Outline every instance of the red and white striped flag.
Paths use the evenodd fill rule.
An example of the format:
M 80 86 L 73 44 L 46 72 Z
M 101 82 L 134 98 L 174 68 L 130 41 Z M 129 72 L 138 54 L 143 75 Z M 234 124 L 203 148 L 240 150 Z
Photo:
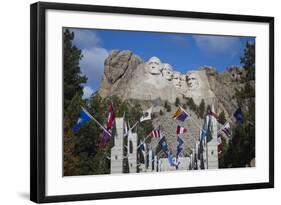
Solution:
M 160 127 L 159 127 L 155 129 L 151 132 L 151 136 L 155 138 L 160 138 L 161 136 Z
M 229 122 L 228 122 L 223 125 L 223 127 L 219 130 L 219 134 L 221 132 L 224 132 L 229 138 L 231 135 L 231 131 Z
M 178 125 L 177 128 L 177 134 L 182 134 L 187 132 L 187 129 L 183 127 Z

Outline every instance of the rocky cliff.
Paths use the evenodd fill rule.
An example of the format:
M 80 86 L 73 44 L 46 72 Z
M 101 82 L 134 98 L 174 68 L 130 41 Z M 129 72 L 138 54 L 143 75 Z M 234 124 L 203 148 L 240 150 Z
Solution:
M 177 108 L 174 104 L 177 97 L 179 98 L 182 104 L 185 103 L 187 98 L 192 98 L 197 106 L 204 100 L 206 105 L 214 104 L 217 113 L 224 111 L 227 117 L 231 116 L 237 107 L 237 103 L 235 99 L 235 89 L 239 88 L 244 85 L 240 83 L 240 79 L 245 75 L 243 69 L 233 66 L 221 73 L 217 72 L 216 69 L 208 66 L 203 66 L 195 70 L 188 71 L 187 73 L 180 73 L 170 65 L 166 63 L 162 63 L 160 59 L 156 57 L 150 58 L 146 63 L 138 56 L 129 51 L 122 51 L 114 50 L 105 61 L 104 72 L 99 92 L 102 97 L 106 97 L 115 95 L 124 100 L 136 100 L 146 109 L 150 106 L 154 106 L 153 112 L 158 116 L 152 121 L 155 127 L 161 124 L 161 130 L 167 137 L 168 144 L 175 145 L 176 139 L 176 129 L 178 122 L 172 119 L 173 114 Z M 192 119 L 185 122 L 184 126 L 188 127 L 188 134 L 185 140 L 185 146 L 190 149 L 195 147 L 195 142 L 198 138 L 199 134 L 199 128 L 203 121 L 187 106 L 187 111 L 192 114 Z M 164 107 L 164 102 L 169 102 L 172 110 L 168 113 Z M 155 147 L 158 142 L 152 139 L 151 146 Z M 175 151 L 174 145 L 171 149 Z M 161 109 L 162 114 L 159 113 Z
M 152 57 L 148 62 L 144 62 L 140 57 L 127 50 L 126 51 L 114 50 L 108 57 L 105 62 L 104 72 L 99 92 L 102 97 L 105 97 L 114 95 L 118 96 L 122 99 L 133 99 L 151 101 L 158 99 L 172 103 L 174 103 L 176 98 L 184 99 L 188 97 L 193 99 L 198 106 L 203 98 L 206 104 L 216 103 L 216 108 L 221 111 L 223 110 L 227 113 L 231 113 L 236 107 L 236 102 L 233 96 L 236 89 L 244 85 L 237 83 L 244 75 L 244 70 L 234 66 L 221 73 L 217 72 L 214 68 L 207 66 L 203 66 L 195 70 L 192 70 L 182 74 L 175 69 L 170 65 L 166 63 L 162 63 L 160 59 L 156 57 Z

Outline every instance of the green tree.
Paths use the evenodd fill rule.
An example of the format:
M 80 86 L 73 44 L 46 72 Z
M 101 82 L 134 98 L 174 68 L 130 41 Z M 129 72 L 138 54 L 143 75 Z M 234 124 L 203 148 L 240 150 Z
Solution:
M 77 153 L 77 146 L 83 150 L 84 150 L 84 147 L 78 146 L 78 142 L 80 136 L 73 133 L 72 128 L 76 121 L 79 115 L 80 106 L 84 104 L 82 97 L 83 92 L 81 84 L 86 82 L 86 77 L 81 74 L 79 63 L 82 58 L 81 50 L 77 48 L 73 45 L 74 33 L 69 31 L 68 29 L 65 29 L 63 35 L 63 55 L 64 85 L 64 120 L 63 118 L 64 126 L 64 176 L 73 175 L 78 175 L 83 174 L 80 169 L 81 163 L 81 159 L 79 153 Z
M 168 101 L 165 101 L 164 106 L 167 112 L 170 112 L 171 110 L 171 106 Z
M 218 122 L 221 124 L 225 124 L 226 120 L 225 114 L 223 110 L 222 113 L 221 111 L 218 117 Z
M 232 135 L 228 145 L 226 149 L 224 149 L 219 158 L 219 167 L 223 168 L 228 167 L 243 167 L 250 164 L 250 162 L 255 156 L 255 92 L 254 83 L 252 82 L 255 78 L 255 44 L 247 42 L 246 45 L 243 56 L 241 58 L 241 63 L 246 71 L 248 76 L 244 80 L 244 86 L 240 89 L 235 89 L 235 98 L 238 104 L 242 108 L 244 119 L 244 123 L 234 125 L 232 129 Z
M 203 118 L 205 113 L 205 103 L 204 99 L 202 99 L 199 106 L 198 111 L 198 113 L 199 117 Z
M 180 100 L 177 96 L 176 98 L 175 102 L 175 106 L 180 106 Z
M 187 98 L 186 104 L 187 104 L 192 111 L 196 112 L 197 110 L 197 106 L 194 101 L 193 98 Z
M 240 62 L 243 66 L 247 73 L 247 80 L 254 80 L 255 78 L 255 43 L 249 42 L 247 42 L 244 51 L 244 55 L 240 58 Z
M 248 123 L 245 123 L 241 125 L 237 125 L 232 131 L 232 138 L 230 141 L 227 149 L 223 151 L 222 156 L 220 156 L 219 161 L 220 159 L 219 164 L 220 168 L 222 168 L 233 167 L 231 168 L 245 167 L 247 163 L 248 165 L 252 159 L 255 158 L 255 127 Z
M 64 109 L 66 109 L 69 104 L 74 96 L 78 94 L 78 95 L 82 96 L 83 94 L 83 90 L 82 83 L 86 83 L 87 79 L 81 72 L 79 63 L 82 58 L 81 50 L 79 49 L 74 45 L 73 46 L 73 41 L 75 37 L 74 33 L 67 29 L 64 30 L 63 39 L 63 54 L 64 60 L 63 58 L 64 76 Z

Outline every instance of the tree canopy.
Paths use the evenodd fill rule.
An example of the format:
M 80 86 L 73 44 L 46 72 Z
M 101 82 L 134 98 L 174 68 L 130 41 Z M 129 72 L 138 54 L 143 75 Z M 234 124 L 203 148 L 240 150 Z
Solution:
M 235 96 L 238 106 L 240 106 L 243 112 L 244 120 L 243 124 L 239 123 L 233 124 L 232 135 L 229 141 L 229 144 L 223 148 L 222 152 L 219 158 L 219 168 L 238 167 L 244 167 L 250 164 L 250 161 L 255 158 L 255 92 L 254 83 L 250 83 L 254 80 L 255 66 L 255 44 L 247 42 L 244 50 L 244 54 L 241 58 L 241 62 L 244 68 L 248 74 L 243 85 L 244 85 L 240 90 L 236 90 Z

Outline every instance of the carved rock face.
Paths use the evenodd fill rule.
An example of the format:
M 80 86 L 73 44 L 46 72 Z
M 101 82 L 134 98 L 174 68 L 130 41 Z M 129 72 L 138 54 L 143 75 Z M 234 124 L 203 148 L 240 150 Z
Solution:
M 146 68 L 149 73 L 153 75 L 160 75 L 162 70 L 162 64 L 159 58 L 155 57 L 151 57 L 147 63 L 146 64 Z
M 186 81 L 186 75 L 182 74 L 181 76 L 180 74 L 180 80 L 184 82 Z
M 180 73 L 178 72 L 174 72 L 173 75 L 173 81 L 172 81 L 174 85 L 177 89 L 180 89 L 181 87 L 181 82 Z
M 199 89 L 200 87 L 200 76 L 195 72 L 191 72 L 193 73 L 188 74 L 188 83 L 189 89 L 194 90 Z
M 163 77 L 167 80 L 171 81 L 173 78 L 173 70 L 171 66 L 172 65 L 167 64 L 163 64 L 163 72 L 162 70 Z

